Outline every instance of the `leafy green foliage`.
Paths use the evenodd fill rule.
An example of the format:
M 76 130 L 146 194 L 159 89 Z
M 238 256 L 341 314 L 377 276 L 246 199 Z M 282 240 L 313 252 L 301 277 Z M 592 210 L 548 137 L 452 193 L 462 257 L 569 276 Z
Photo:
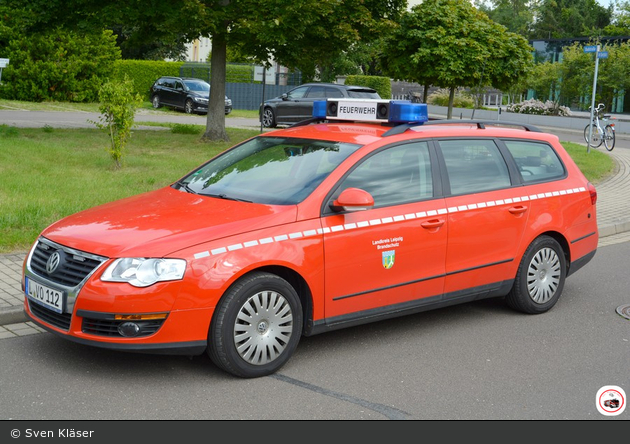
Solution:
M 449 106 L 450 94 L 449 90 L 443 89 L 438 89 L 438 90 L 430 94 L 427 99 L 427 103 L 430 104 L 440 106 Z M 474 102 L 473 98 L 468 94 L 462 91 L 457 90 L 454 97 L 453 104 L 454 107 L 463 108 L 473 108 Z
M 541 0 L 537 8 L 537 18 L 533 24 L 531 37 L 539 39 L 560 38 L 571 38 L 581 36 L 599 36 L 604 28 L 610 24 L 612 13 L 612 8 L 606 8 L 602 6 L 595 0 Z
M 385 99 L 389 99 L 392 95 L 391 86 L 391 80 L 387 77 L 377 76 L 355 75 L 348 75 L 346 79 L 345 83 L 349 85 L 366 86 L 375 89 L 379 94 L 381 98 Z
M 57 28 L 47 33 L 25 34 L 18 28 L 14 28 L 8 41 L 3 56 L 10 59 L 10 63 L 3 71 L 0 95 L 4 98 L 15 100 L 38 101 L 50 100 L 74 102 L 88 102 L 97 100 L 99 88 L 104 78 L 109 77 L 114 62 L 120 58 L 120 52 L 115 43 L 115 39 L 110 30 L 82 35 Z
M 592 90 L 595 64 L 594 53 L 585 53 L 581 44 L 576 43 L 563 49 L 561 62 L 538 63 L 533 69 L 532 74 L 529 78 L 528 85 L 540 100 L 551 100 L 557 104 L 585 110 L 591 105 Z M 598 103 L 605 103 L 609 110 L 615 96 L 630 89 L 630 42 L 602 45 L 601 50 L 609 52 L 608 58 L 599 60 L 596 99 Z M 597 45 L 597 41 L 591 41 L 589 45 Z
M 381 62 L 384 72 L 395 78 L 417 82 L 424 85 L 433 85 L 451 89 L 451 99 L 454 99 L 454 89 L 458 87 L 468 87 L 493 86 L 500 89 L 506 89 L 526 75 L 532 64 L 531 47 L 522 36 L 507 31 L 504 27 L 493 22 L 482 12 L 477 9 L 467 0 L 425 0 L 403 16 L 399 27 L 393 31 L 384 44 Z M 452 102 L 449 106 L 449 118 L 452 110 Z
M 134 124 L 136 107 L 141 103 L 141 95 L 132 93 L 134 89 L 132 80 L 125 77 L 123 81 L 108 81 L 102 85 L 99 92 L 100 110 L 101 114 L 99 122 L 94 122 L 97 127 L 106 131 L 109 135 L 110 143 L 108 150 L 117 167 L 120 168 L 126 143 L 131 135 L 131 130 Z

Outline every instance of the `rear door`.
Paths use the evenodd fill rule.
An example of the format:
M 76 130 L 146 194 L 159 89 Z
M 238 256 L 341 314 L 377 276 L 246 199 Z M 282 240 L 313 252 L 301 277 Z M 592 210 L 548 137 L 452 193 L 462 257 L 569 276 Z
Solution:
M 496 142 L 491 139 L 454 139 L 438 141 L 448 178 L 445 188 L 448 215 L 449 234 L 446 261 L 445 298 L 454 298 L 476 294 L 481 296 L 509 284 L 514 275 L 519 260 L 517 254 L 529 216 L 531 203 L 522 187 L 513 187 L 508 165 Z
M 447 231 L 447 218 L 443 199 L 433 197 L 437 194 L 434 179 L 434 156 L 427 141 L 399 145 L 382 149 L 362 161 L 346 176 L 330 199 L 329 204 L 344 189 L 351 187 L 366 190 L 374 197 L 375 205 L 373 209 L 338 214 L 326 209 L 322 221 L 322 230 L 324 237 L 325 271 L 325 314 L 328 322 L 332 323 L 370 316 L 390 311 L 407 309 L 423 299 L 434 301 L 441 299 L 444 280 Z

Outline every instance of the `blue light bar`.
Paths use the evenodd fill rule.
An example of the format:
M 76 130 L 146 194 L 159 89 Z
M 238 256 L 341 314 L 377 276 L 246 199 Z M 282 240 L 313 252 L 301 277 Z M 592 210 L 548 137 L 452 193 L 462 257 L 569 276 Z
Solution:
M 428 121 L 428 114 L 427 105 L 403 100 L 393 101 L 374 99 L 329 99 L 326 101 L 322 100 L 313 102 L 313 118 L 331 120 L 377 122 L 381 123 L 385 122 L 394 123 L 416 123 L 420 124 Z
M 428 121 L 428 109 L 426 104 L 420 103 L 413 103 L 409 101 L 391 101 L 390 103 L 389 122 L 402 123 L 423 123 Z
M 323 100 L 318 100 L 313 102 L 313 116 L 314 118 L 318 118 L 325 119 L 326 117 L 326 109 L 327 101 Z

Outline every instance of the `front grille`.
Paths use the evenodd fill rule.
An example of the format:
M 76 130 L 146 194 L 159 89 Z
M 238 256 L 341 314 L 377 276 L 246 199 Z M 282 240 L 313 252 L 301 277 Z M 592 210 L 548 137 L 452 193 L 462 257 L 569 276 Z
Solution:
M 72 315 L 73 314 L 67 313 L 60 314 L 51 310 L 36 303 L 34 303 L 29 300 L 28 302 L 31 313 L 39 319 L 44 322 L 66 331 L 69 331 Z
M 119 325 L 129 321 L 123 320 L 111 320 L 88 318 L 83 318 L 82 329 L 84 333 L 102 336 L 117 337 L 123 337 L 118 330 Z M 153 334 L 159 330 L 165 319 L 160 319 L 158 320 L 154 320 L 132 321 L 140 326 L 140 331 L 135 337 L 147 336 Z
M 40 240 L 37 246 L 34 250 L 30 260 L 30 267 L 33 272 L 53 282 L 70 287 L 74 287 L 78 285 L 97 267 L 102 263 L 102 260 L 97 259 L 81 252 L 64 248 L 60 246 L 55 246 L 45 243 Z M 51 275 L 46 271 L 47 262 L 51 255 L 59 251 L 61 259 L 57 268 Z

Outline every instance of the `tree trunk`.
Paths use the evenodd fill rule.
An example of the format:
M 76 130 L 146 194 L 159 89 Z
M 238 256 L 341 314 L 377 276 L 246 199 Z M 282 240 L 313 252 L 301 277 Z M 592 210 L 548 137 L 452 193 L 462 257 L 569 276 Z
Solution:
M 449 121 L 452 117 L 453 106 L 454 102 L 455 90 L 456 89 L 454 86 L 450 88 L 449 101 L 448 105 L 447 118 Z
M 212 36 L 211 71 L 210 85 L 211 83 L 206 126 L 206 130 L 202 137 L 202 141 L 228 141 L 229 139 L 225 127 L 225 115 L 226 51 L 227 45 L 226 41 L 227 25 L 224 29 Z

